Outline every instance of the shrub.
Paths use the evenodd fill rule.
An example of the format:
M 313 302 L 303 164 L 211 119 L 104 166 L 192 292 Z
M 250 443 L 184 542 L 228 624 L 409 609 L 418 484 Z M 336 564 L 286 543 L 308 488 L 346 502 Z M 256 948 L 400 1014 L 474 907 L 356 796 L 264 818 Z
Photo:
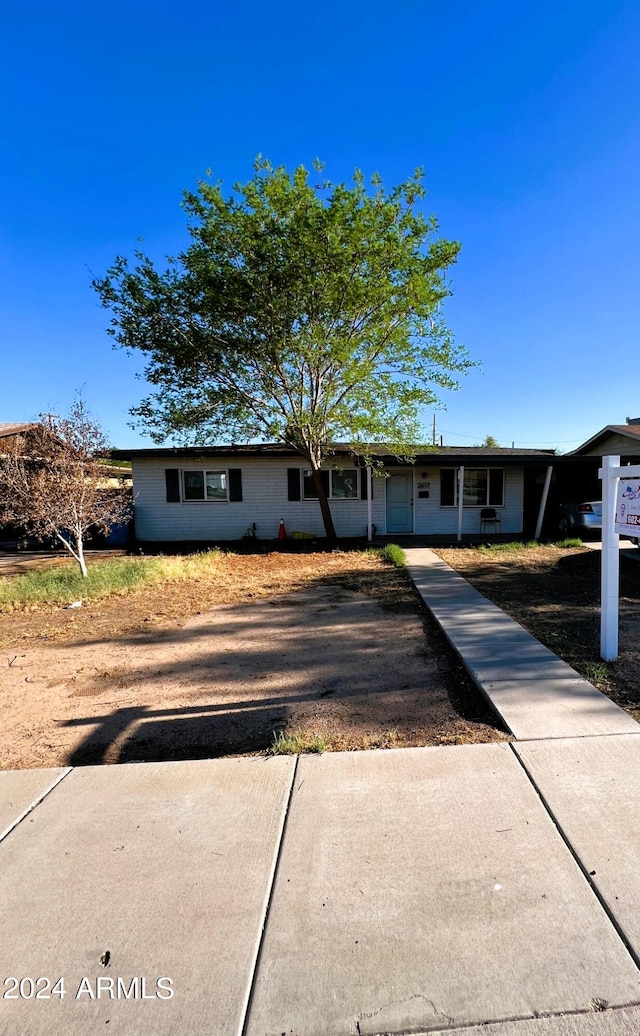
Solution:
M 399 567 L 403 567 L 406 563 L 406 555 L 403 549 L 398 545 L 391 543 L 382 548 L 380 552 L 381 557 L 386 561 Z
M 326 739 L 321 735 L 303 731 L 296 731 L 286 735 L 283 731 L 278 733 L 274 732 L 273 742 L 268 751 L 272 755 L 287 755 L 309 753 L 322 754 L 327 748 Z

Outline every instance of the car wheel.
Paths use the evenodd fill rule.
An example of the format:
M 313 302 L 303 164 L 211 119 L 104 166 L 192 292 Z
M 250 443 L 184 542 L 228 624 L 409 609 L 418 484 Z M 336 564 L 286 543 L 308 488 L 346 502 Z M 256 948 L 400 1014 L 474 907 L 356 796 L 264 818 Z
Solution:
M 572 530 L 571 522 L 569 516 L 565 514 L 561 514 L 558 519 L 558 531 L 561 537 L 565 537 L 569 536 Z

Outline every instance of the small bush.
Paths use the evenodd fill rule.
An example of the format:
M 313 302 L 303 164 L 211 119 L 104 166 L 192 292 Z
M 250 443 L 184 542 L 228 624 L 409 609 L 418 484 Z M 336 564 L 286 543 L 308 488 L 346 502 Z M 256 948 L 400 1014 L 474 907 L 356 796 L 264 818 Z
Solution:
M 406 563 L 406 555 L 403 549 L 398 545 L 391 543 L 382 548 L 379 555 L 386 561 L 398 567 L 403 567 Z
M 327 745 L 326 739 L 321 735 L 303 731 L 297 731 L 287 735 L 282 731 L 278 733 L 274 732 L 273 742 L 268 751 L 270 755 L 296 755 L 306 753 L 321 754 L 326 751 Z

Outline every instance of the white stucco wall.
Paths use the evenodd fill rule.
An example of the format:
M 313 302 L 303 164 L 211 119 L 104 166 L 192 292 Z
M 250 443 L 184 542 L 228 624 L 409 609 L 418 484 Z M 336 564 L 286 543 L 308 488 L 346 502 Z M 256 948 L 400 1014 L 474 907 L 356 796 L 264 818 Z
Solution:
M 317 500 L 288 501 L 288 468 L 305 468 L 304 462 L 293 459 L 268 458 L 227 457 L 209 460 L 133 458 L 136 537 L 144 541 L 170 541 L 239 539 L 254 521 L 259 539 L 277 538 L 280 518 L 284 520 L 288 535 L 296 531 L 324 536 L 324 528 Z M 183 501 L 176 503 L 166 502 L 165 468 L 179 468 L 183 470 L 217 470 L 242 469 L 243 502 Z M 390 473 L 407 470 L 414 477 L 414 533 L 426 535 L 455 535 L 458 520 L 457 507 L 440 508 L 440 468 L 433 465 L 429 468 L 392 468 Z M 523 530 L 523 468 L 508 466 L 505 470 L 505 506 L 497 509 L 502 514 L 502 533 L 517 534 Z M 367 530 L 367 500 L 333 499 L 330 504 L 338 537 L 364 537 Z M 373 477 L 372 520 L 379 534 L 386 533 L 386 479 Z M 463 508 L 463 534 L 480 535 L 480 507 Z M 417 481 L 430 482 L 428 499 L 418 499 Z M 359 477 L 367 477 L 362 468 Z

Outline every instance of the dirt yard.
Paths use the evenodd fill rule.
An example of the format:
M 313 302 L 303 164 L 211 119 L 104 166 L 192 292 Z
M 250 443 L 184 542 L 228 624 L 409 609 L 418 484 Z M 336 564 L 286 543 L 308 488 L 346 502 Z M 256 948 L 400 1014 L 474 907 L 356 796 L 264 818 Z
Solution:
M 640 560 L 620 554 L 619 660 L 606 665 L 600 658 L 600 552 L 584 548 L 562 549 L 548 546 L 516 552 L 466 549 L 438 549 L 437 554 L 487 597 L 501 607 L 541 641 L 640 721 Z
M 506 736 L 428 617 L 406 574 L 370 555 L 336 552 L 303 555 L 225 556 L 223 566 L 213 577 L 145 589 L 76 609 L 52 608 L 0 615 L 0 769 L 208 757 L 266 750 L 272 743 L 274 732 L 303 730 L 324 735 L 330 750 L 495 741 Z

